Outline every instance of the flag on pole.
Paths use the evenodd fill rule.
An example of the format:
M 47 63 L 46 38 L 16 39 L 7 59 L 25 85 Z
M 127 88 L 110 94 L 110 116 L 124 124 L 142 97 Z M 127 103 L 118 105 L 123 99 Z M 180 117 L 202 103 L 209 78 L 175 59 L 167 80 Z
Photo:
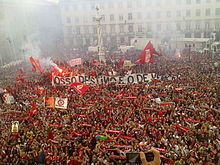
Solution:
M 146 64 L 144 63 L 148 62 L 153 64 L 153 54 L 155 54 L 159 56 L 161 56 L 161 54 L 157 52 L 156 51 L 153 47 L 153 46 L 150 41 L 148 43 L 138 58 L 138 60 L 134 63 L 136 64 L 140 64 L 138 65 L 142 64 Z
M 33 69 L 32 67 L 32 72 L 36 72 L 36 68 L 37 69 L 41 72 L 39 73 L 43 73 L 43 71 L 42 70 L 38 59 L 34 59 L 31 55 L 30 60 L 31 64 L 32 62 Z
M 77 92 L 81 95 L 83 95 L 90 86 L 87 84 L 80 83 L 76 82 L 75 82 L 70 85 L 70 86 L 74 88 L 76 92 Z

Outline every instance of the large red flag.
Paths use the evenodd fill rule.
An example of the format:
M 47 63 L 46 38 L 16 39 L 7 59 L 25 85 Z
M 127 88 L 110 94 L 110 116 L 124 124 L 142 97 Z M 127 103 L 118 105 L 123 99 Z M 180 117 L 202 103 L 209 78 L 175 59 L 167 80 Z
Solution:
M 40 65 L 39 60 L 36 59 L 36 61 L 31 55 L 30 60 L 31 62 L 33 67 L 32 72 L 36 72 L 36 68 L 41 72 L 39 73 L 43 73 L 43 72 Z
M 83 95 L 90 86 L 88 84 L 78 83 L 80 82 L 75 82 L 70 85 L 70 86 L 74 88 L 76 91 L 77 92 L 81 95 Z
M 140 64 L 138 65 L 143 64 L 147 63 L 145 62 L 153 63 L 153 54 L 155 54 L 159 56 L 161 56 L 161 54 L 157 52 L 156 51 L 153 47 L 153 46 L 150 41 L 149 41 L 145 48 L 144 49 L 141 54 L 138 58 L 138 60 L 134 63 L 136 64 Z

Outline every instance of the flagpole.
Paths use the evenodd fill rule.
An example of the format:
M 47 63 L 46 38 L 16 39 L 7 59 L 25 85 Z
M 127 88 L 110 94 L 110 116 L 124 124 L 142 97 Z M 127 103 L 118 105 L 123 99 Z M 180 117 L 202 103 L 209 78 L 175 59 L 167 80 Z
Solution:
M 105 58 L 102 45 L 102 39 L 101 24 L 101 16 L 99 14 L 99 9 L 100 8 L 96 7 L 97 12 L 96 21 L 97 27 L 98 41 L 98 51 L 99 61 L 101 62 L 105 62 Z

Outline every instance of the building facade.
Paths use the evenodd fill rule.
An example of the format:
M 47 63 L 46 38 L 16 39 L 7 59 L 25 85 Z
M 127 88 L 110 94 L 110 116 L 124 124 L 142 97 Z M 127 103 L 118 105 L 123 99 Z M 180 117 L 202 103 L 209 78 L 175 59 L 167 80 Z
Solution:
M 220 0 L 79 0 L 61 0 L 60 3 L 61 16 L 63 28 L 65 46 L 70 48 L 75 47 L 80 47 L 97 46 L 96 11 L 96 5 L 99 9 L 102 17 L 102 29 L 103 45 L 108 48 L 123 45 L 130 45 L 133 38 L 139 38 L 156 39 L 165 42 L 175 41 L 186 38 L 212 38 L 218 41 L 220 40 Z

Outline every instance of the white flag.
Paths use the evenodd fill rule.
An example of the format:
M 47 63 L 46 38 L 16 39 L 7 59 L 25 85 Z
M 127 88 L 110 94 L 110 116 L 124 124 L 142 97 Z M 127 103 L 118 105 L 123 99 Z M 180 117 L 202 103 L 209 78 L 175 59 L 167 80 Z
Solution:
M 68 99 L 66 98 L 62 98 L 56 97 L 55 100 L 55 108 L 58 108 L 67 109 L 68 101 Z

